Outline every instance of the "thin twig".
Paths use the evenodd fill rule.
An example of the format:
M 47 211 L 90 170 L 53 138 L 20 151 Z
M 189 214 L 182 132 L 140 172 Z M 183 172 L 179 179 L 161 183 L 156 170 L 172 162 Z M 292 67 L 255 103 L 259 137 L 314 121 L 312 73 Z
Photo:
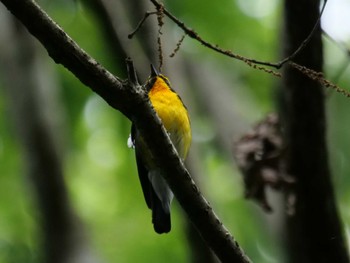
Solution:
M 313 27 L 313 28 L 307 37 L 293 53 L 284 59 L 277 63 L 280 67 L 284 65 L 286 63 L 294 59 L 307 45 L 310 41 L 316 30 L 317 30 L 320 23 L 320 20 L 322 16 L 326 6 L 327 2 L 327 0 L 324 0 L 324 2 L 322 8 L 320 12 L 317 20 Z
M 167 16 L 176 24 L 190 37 L 196 40 L 202 44 L 202 45 L 207 47 L 217 52 L 225 55 L 242 61 L 250 65 L 246 62 L 250 62 L 254 64 L 258 64 L 278 68 L 281 68 L 276 65 L 276 63 L 266 62 L 256 60 L 244 57 L 240 55 L 236 54 L 229 50 L 225 50 L 204 40 L 200 37 L 198 33 L 186 26 L 184 22 L 180 21 L 178 18 L 173 15 L 172 15 L 165 7 L 163 11 L 166 16 Z M 150 0 L 155 6 L 157 8 L 161 5 L 157 0 Z M 250 66 L 252 66 L 251 63 Z
M 177 53 L 180 48 L 181 44 L 183 43 L 184 39 L 186 36 L 186 34 L 184 34 L 179 41 L 178 41 L 176 46 L 174 50 L 169 56 L 170 57 L 174 57 L 176 53 Z
M 136 85 L 135 86 L 139 84 L 138 81 L 136 71 L 134 67 L 133 62 L 131 59 L 131 58 L 128 57 L 125 62 L 126 62 L 127 69 L 128 75 L 128 79 L 132 85 Z
M 350 91 L 343 89 L 338 86 L 330 81 L 324 78 L 324 76 L 322 72 L 318 72 L 313 70 L 306 67 L 293 62 L 289 62 L 288 64 L 294 68 L 298 70 L 311 79 L 314 80 L 318 81 L 321 84 L 328 88 L 331 88 L 337 92 L 342 94 L 347 97 L 350 97 Z
M 158 13 L 159 12 L 153 11 L 155 12 L 146 12 L 144 16 L 138 24 L 134 31 L 129 34 L 128 37 L 130 40 L 133 37 L 142 26 L 146 20 L 150 15 L 154 15 Z
M 158 48 L 159 64 L 159 68 L 158 69 L 160 73 L 162 71 L 163 59 L 162 43 L 161 40 L 162 31 L 161 31 L 164 24 L 163 20 L 164 16 L 164 7 L 161 3 L 158 7 L 157 5 L 157 13 L 158 29 L 158 33 L 157 40 Z
M 252 68 L 253 64 L 272 67 L 279 69 L 286 63 L 294 58 L 298 54 L 303 50 L 310 40 L 318 26 L 320 22 L 320 19 L 326 6 L 327 0 L 325 0 L 318 18 L 313 29 L 307 37 L 301 44 L 296 51 L 291 54 L 291 55 L 280 61 L 275 63 L 271 62 L 263 61 L 245 57 L 234 53 L 230 50 L 226 50 L 221 48 L 206 41 L 201 38 L 198 33 L 186 26 L 185 24 L 172 14 L 165 8 L 163 10 L 165 15 L 167 16 L 176 24 L 190 37 L 196 40 L 205 46 L 217 52 L 236 59 L 240 60 L 244 62 Z M 253 67 L 255 68 L 269 72 L 270 72 L 277 76 L 281 74 L 273 71 L 266 71 L 265 68 L 263 67 Z M 150 0 L 158 9 L 161 4 L 157 0 Z

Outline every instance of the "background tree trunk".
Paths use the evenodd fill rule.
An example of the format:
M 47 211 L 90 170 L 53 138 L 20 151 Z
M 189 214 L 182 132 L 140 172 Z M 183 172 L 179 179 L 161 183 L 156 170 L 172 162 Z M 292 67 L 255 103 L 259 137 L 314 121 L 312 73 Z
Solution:
M 287 173 L 296 178 L 295 196 L 296 200 L 294 214 L 287 218 L 287 222 L 289 262 L 301 263 L 312 262 L 349 262 L 348 256 L 343 236 L 343 232 L 337 210 L 334 193 L 332 188 L 331 175 L 329 170 L 326 140 L 326 126 L 324 96 L 324 87 L 289 66 L 283 70 L 282 89 L 282 106 L 281 113 L 285 129 L 285 138 L 288 149 L 287 157 Z M 311 31 L 316 22 L 319 15 L 319 0 L 306 1 L 300 0 L 285 0 L 284 9 L 285 14 L 284 35 L 284 57 L 290 55 L 301 43 Z M 320 26 L 318 27 L 308 46 L 295 58 L 295 62 L 322 73 L 323 58 Z
M 7 21 L 9 31 L 1 36 L 4 42 L 9 43 L 0 53 L 1 59 L 1 66 L 3 70 L 7 89 L 8 105 L 12 114 L 14 126 L 22 149 L 24 162 L 26 166 L 26 173 L 31 184 L 35 196 L 37 200 L 41 230 L 41 243 L 43 247 L 44 262 L 51 263 L 92 263 L 96 261 L 86 239 L 81 223 L 73 211 L 63 176 L 62 160 L 64 131 L 62 124 L 62 117 L 63 111 L 59 102 L 57 92 L 57 84 L 47 60 L 43 58 L 32 38 L 22 26 L 9 16 Z

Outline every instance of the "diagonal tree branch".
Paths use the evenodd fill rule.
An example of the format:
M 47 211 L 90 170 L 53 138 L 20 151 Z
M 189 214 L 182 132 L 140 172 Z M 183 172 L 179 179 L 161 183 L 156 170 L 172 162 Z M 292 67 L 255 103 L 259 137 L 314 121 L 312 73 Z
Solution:
M 120 111 L 133 122 L 144 136 L 148 146 L 154 156 L 158 165 L 164 171 L 165 177 L 179 202 L 203 238 L 222 262 L 251 262 L 228 231 L 219 220 L 208 203 L 201 194 L 177 155 L 175 150 L 165 130 L 150 104 L 147 95 L 139 85 L 133 85 L 127 81 L 123 81 L 114 76 L 100 65 L 77 45 L 33 0 L 0 0 L 26 27 L 30 33 L 42 43 L 56 63 L 62 64 L 69 70 L 81 81 L 102 97 L 112 107 Z

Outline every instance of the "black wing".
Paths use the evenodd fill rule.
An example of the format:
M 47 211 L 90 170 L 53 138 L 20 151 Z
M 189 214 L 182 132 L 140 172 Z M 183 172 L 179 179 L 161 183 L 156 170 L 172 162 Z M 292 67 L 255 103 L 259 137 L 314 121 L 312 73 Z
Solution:
M 148 178 L 148 171 L 144 165 L 141 158 L 140 154 L 135 144 L 135 139 L 137 135 L 137 131 L 136 130 L 135 125 L 132 125 L 131 130 L 131 138 L 135 146 L 135 154 L 138 172 L 139 178 L 144 196 L 147 205 L 151 210 L 152 206 L 151 195 L 151 191 L 153 190 L 150 182 Z
M 140 154 L 140 150 L 138 148 L 135 144 L 135 140 L 137 135 L 136 127 L 132 124 L 131 131 L 131 137 L 132 141 L 135 146 L 135 153 L 138 172 L 139 177 L 142 189 L 146 203 L 148 208 L 152 210 L 152 222 L 154 226 L 154 230 L 159 234 L 164 233 L 168 233 L 171 229 L 171 220 L 170 213 L 167 213 L 163 208 L 162 203 L 156 194 L 148 177 L 148 171 L 143 162 Z
M 144 166 L 140 156 L 139 155 L 137 151 L 137 149 L 135 149 L 136 160 L 138 172 L 139 177 L 142 189 L 147 206 L 151 209 L 152 207 L 151 195 L 153 190 L 150 182 L 148 178 L 148 171 L 145 166 Z

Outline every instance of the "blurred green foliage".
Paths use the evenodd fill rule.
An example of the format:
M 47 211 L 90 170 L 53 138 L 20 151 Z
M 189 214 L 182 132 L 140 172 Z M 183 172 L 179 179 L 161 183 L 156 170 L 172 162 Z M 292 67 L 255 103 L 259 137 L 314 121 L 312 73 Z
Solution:
M 137 175 L 133 150 L 128 148 L 126 143 L 131 125 L 126 118 L 108 106 L 105 102 L 76 80 L 74 76 L 61 66 L 55 66 L 60 79 L 62 99 L 66 113 L 67 142 L 64 161 L 66 180 L 74 207 L 86 226 L 90 241 L 97 254 L 106 262 L 188 262 L 189 251 L 183 227 L 186 219 L 177 203 L 173 204 L 172 229 L 171 234 L 159 236 L 154 233 L 151 222 L 151 214 L 145 205 Z M 184 22 L 194 29 L 206 40 L 245 56 L 268 61 L 277 61 L 279 57 L 281 13 L 280 1 L 271 1 L 264 16 L 256 16 L 260 12 L 249 11 L 248 1 L 234 1 L 206 2 L 194 0 L 190 1 L 166 1 L 165 5 Z M 9 117 L 6 102 L 1 93 L 0 101 L 0 263 L 38 262 L 40 256 L 40 240 L 37 209 L 30 184 L 27 180 L 19 143 Z M 240 175 L 232 165 L 232 161 L 220 151 L 212 141 L 202 141 L 201 146 L 204 157 L 203 192 L 219 216 L 254 262 L 283 262 L 283 248 L 277 233 L 267 226 L 268 216 L 263 216 L 260 208 L 244 199 Z M 250 68 L 243 63 L 229 59 L 204 48 L 192 40 L 186 39 L 183 52 L 200 63 L 213 63 L 230 79 L 234 75 L 254 106 L 250 121 L 255 121 L 265 113 L 274 109 L 275 102 L 274 91 L 278 81 L 275 77 Z M 333 92 L 328 92 L 327 100 L 328 104 L 330 157 L 334 173 L 334 180 L 341 212 L 347 230 L 350 223 L 350 194 L 349 159 L 350 155 L 349 118 L 347 110 L 350 106 L 349 99 Z M 68 1 L 41 1 L 43 7 L 66 31 L 80 46 L 117 76 L 120 71 L 110 55 L 103 35 L 93 15 L 80 2 Z M 330 77 L 335 75 L 344 56 L 334 43 L 326 42 L 326 71 Z M 350 75 L 348 69 L 339 80 L 340 87 L 349 87 Z M 191 116 L 194 124 L 200 116 Z

